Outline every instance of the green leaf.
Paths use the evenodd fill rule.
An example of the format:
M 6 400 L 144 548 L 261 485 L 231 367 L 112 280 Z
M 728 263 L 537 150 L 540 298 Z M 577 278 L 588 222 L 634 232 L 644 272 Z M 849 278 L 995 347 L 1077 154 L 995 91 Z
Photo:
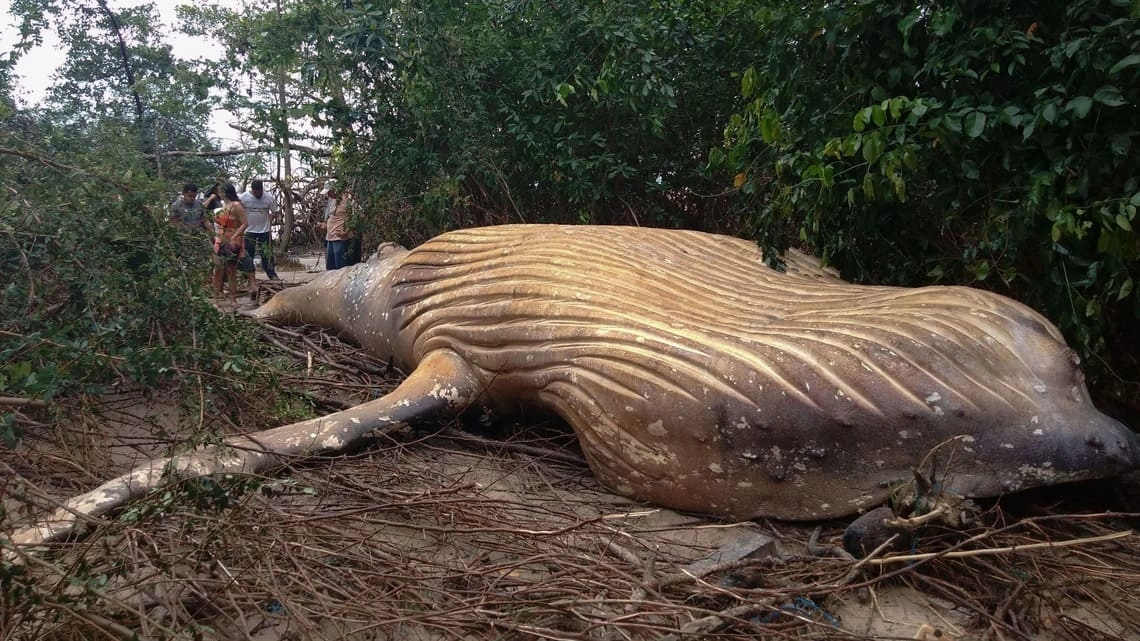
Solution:
M 1110 148 L 1114 156 L 1122 157 L 1126 157 L 1130 151 L 1131 145 L 1131 137 L 1126 133 L 1118 133 L 1110 136 Z
M 970 112 L 965 118 L 964 123 L 965 133 L 971 138 L 977 138 L 983 133 L 986 123 L 986 114 L 976 110 Z
M 755 87 L 756 87 L 757 75 L 753 67 L 749 67 L 743 75 L 742 82 L 742 96 L 745 98 L 750 98 L 753 94 Z
M 1051 123 L 1055 122 L 1057 112 L 1056 103 L 1050 102 L 1043 107 L 1041 113 L 1042 117 L 1046 122 Z
M 889 112 L 892 119 L 897 122 L 900 118 L 905 99 L 896 97 L 889 100 L 888 103 Z
M 768 144 L 772 144 L 778 141 L 780 122 L 779 114 L 771 110 L 764 112 L 760 120 L 760 129 L 763 140 Z
M 870 108 L 865 108 L 856 112 L 853 119 L 853 127 L 856 132 L 861 132 L 865 130 L 868 121 L 870 117 Z
M 1078 118 L 1083 118 L 1087 116 L 1091 109 L 1093 104 L 1092 98 L 1085 96 L 1079 96 L 1070 100 L 1065 107 L 1066 111 L 1071 111 Z
M 1116 224 L 1122 229 L 1126 231 L 1132 231 L 1131 223 L 1126 215 L 1122 214 L 1117 214 L 1115 218 Z
M 1132 293 L 1134 285 L 1133 279 L 1130 276 L 1121 286 L 1117 294 L 1117 300 L 1121 300 L 1125 298 Z
M 556 98 L 559 103 L 564 106 L 568 106 L 566 100 L 567 97 L 575 92 L 575 88 L 568 83 L 563 82 L 556 86 Z
M 961 169 L 964 176 L 969 179 L 976 180 L 980 177 L 980 171 L 978 165 L 973 161 L 969 159 L 964 159 L 961 163 Z
M 830 189 L 834 184 L 834 170 L 831 165 L 827 165 L 822 168 L 820 176 L 821 182 L 824 187 Z
M 1096 101 L 1107 106 L 1114 107 L 1126 104 L 1126 102 L 1117 86 L 1106 85 L 1098 88 L 1093 97 Z
M 708 167 L 720 167 L 726 162 L 727 156 L 723 149 L 719 147 L 713 147 L 709 152 L 709 156 Z
M 885 113 L 882 107 L 878 105 L 871 106 L 871 118 L 876 126 L 881 127 L 885 125 Z
M 867 163 L 872 164 L 876 162 L 882 154 L 884 147 L 884 143 L 881 136 L 881 132 L 876 132 L 865 137 L 863 144 L 862 154 L 864 159 Z
M 954 112 L 952 113 L 946 113 L 941 119 L 941 125 L 947 130 L 953 133 L 962 133 L 962 118 L 960 113 Z
M 1135 206 L 1140 206 L 1140 192 L 1136 192 L 1129 200 L 1129 204 Z
M 1085 312 L 1086 317 L 1093 317 L 1099 314 L 1102 306 L 1099 301 L 1094 299 L 1087 302 L 1087 306 Z
M 1137 65 L 1140 65 L 1140 54 L 1130 54 L 1119 61 L 1109 69 L 1109 74 L 1114 75 L 1126 68 Z
M 907 198 L 906 189 L 906 181 L 896 173 L 890 178 L 894 189 L 895 195 L 899 202 L 906 202 Z

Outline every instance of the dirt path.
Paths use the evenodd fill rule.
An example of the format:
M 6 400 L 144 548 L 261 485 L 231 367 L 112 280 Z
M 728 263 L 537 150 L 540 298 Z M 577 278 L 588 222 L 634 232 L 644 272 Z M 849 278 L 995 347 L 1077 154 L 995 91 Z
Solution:
M 323 250 L 318 249 L 306 249 L 299 251 L 291 251 L 278 260 L 278 275 L 287 283 L 299 283 L 308 282 L 324 271 L 324 260 L 325 256 Z

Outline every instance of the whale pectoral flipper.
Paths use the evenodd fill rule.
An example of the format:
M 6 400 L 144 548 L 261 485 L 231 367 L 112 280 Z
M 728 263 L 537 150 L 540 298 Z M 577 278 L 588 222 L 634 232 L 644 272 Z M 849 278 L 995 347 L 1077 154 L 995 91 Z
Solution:
M 462 410 L 482 391 L 466 362 L 452 351 L 440 350 L 427 355 L 420 364 L 395 390 L 379 398 L 340 412 L 251 434 L 230 437 L 221 445 L 203 446 L 185 453 L 150 460 L 88 492 L 73 497 L 37 522 L 14 531 L 8 541 L 1 540 L 4 560 L 15 563 L 19 557 L 16 547 L 36 545 L 68 536 L 84 521 L 101 516 L 172 481 L 218 474 L 248 474 L 259 473 L 305 456 L 342 451 L 370 432 L 441 412 Z

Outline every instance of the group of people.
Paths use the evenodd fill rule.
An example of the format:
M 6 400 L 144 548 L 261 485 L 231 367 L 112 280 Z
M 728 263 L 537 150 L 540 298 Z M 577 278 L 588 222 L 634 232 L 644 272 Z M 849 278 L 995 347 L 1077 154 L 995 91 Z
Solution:
M 239 195 L 233 184 L 227 182 L 207 192 L 205 200 L 199 199 L 197 185 L 189 182 L 184 185 L 180 197 L 171 204 L 169 215 L 171 222 L 192 233 L 205 232 L 212 240 L 214 266 L 211 281 L 215 297 L 224 298 L 227 286 L 231 302 L 236 306 L 237 302 L 239 272 L 247 277 L 250 298 L 256 300 L 258 285 L 254 258 L 259 256 L 262 268 L 268 280 L 278 280 L 272 244 L 271 228 L 280 212 L 276 199 L 266 194 L 263 180 L 252 180 L 248 191 Z M 324 222 L 317 226 L 325 230 L 326 244 L 326 269 L 338 269 L 353 263 L 354 234 L 348 227 L 348 212 L 351 198 L 349 193 L 340 190 L 335 179 L 330 179 L 325 184 L 327 201 Z
M 227 284 L 231 301 L 236 305 L 237 300 L 239 271 L 247 276 L 249 296 L 255 299 L 258 287 L 254 258 L 259 256 L 263 271 L 269 280 L 278 280 L 271 243 L 271 227 L 279 213 L 279 207 L 275 199 L 265 193 L 263 180 L 253 180 L 248 191 L 239 195 L 233 184 L 224 182 L 219 188 L 210 190 L 204 202 L 198 198 L 198 186 L 193 183 L 186 183 L 179 198 L 172 203 L 170 210 L 170 220 L 187 231 L 197 233 L 201 230 L 211 237 L 214 266 L 211 281 L 216 298 L 224 297 Z

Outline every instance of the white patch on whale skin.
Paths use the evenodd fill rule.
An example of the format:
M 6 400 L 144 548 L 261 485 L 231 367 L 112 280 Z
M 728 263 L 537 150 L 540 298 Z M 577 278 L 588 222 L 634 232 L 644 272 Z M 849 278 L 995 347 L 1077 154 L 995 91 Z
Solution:
M 723 473 L 723 469 L 719 464 L 715 463 L 711 463 L 707 466 L 709 470 L 714 473 L 719 474 Z
M 1032 434 L 1035 436 L 1044 436 L 1044 431 L 1040 428 L 1038 428 L 1033 430 Z
M 429 396 L 446 400 L 450 403 L 454 404 L 463 401 L 464 399 L 458 388 L 454 385 L 443 385 L 437 384 L 429 391 Z
M 927 404 L 931 406 L 935 416 L 944 416 L 944 409 L 938 404 L 943 400 L 941 394 L 936 391 L 931 393 L 924 399 Z
M 666 436 L 667 432 L 661 419 L 647 425 L 647 430 L 651 435 L 659 437 Z
M 1043 384 L 1037 384 L 1032 387 L 1033 391 L 1037 392 L 1039 394 L 1044 394 L 1048 391 L 1048 387 Z
M 1022 465 L 1017 468 L 1019 476 L 1024 479 L 1032 479 L 1047 482 L 1051 482 L 1058 478 L 1057 472 L 1051 468 L 1052 463 L 1048 462 L 1040 466 L 1032 465 Z

